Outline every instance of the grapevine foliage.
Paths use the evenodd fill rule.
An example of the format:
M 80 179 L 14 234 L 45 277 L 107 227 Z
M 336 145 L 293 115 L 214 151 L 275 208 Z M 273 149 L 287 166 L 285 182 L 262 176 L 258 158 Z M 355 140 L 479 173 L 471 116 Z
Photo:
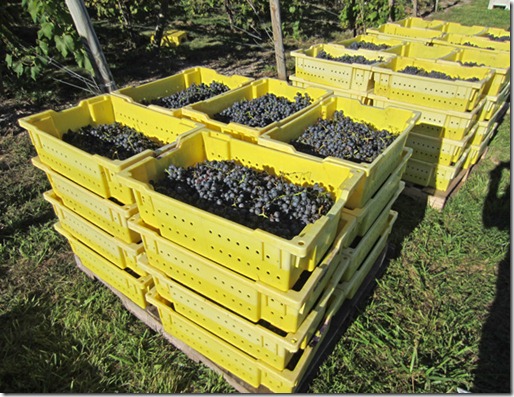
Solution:
M 276 176 L 254 168 L 244 166 L 232 160 L 214 161 L 207 160 L 187 168 L 170 165 L 166 171 L 167 177 L 154 184 L 155 190 L 176 199 L 243 225 L 253 229 L 260 228 L 283 238 L 290 239 L 299 234 L 307 224 L 314 222 L 329 211 L 334 202 L 330 193 L 317 184 L 306 187 L 289 182 L 285 177 Z
M 314 124 L 310 126 L 299 136 L 290 142 L 296 150 L 323 158 L 331 156 L 356 162 L 372 163 L 394 140 L 395 136 L 386 130 L 378 130 L 370 124 L 357 122 L 344 115 L 344 111 L 335 111 L 331 119 L 320 119 Z
M 113 160 L 124 160 L 147 149 L 154 150 L 162 146 L 163 143 L 154 141 L 132 128 L 123 125 L 119 123 L 113 123 L 96 126 L 85 126 L 76 131 L 70 130 L 63 135 L 63 141 L 81 149 L 91 154 L 97 154 Z
M 171 109 L 176 109 L 207 99 L 225 92 L 229 90 L 229 87 L 222 83 L 214 81 L 210 84 L 200 83 L 201 84 L 192 83 L 190 87 L 168 96 L 160 98 L 150 102 L 151 103 Z
M 339 57 L 333 56 L 322 49 L 318 54 L 316 58 L 331 60 L 343 63 L 347 63 L 352 64 L 354 63 L 367 65 L 377 63 L 382 61 L 383 59 L 381 56 L 376 59 L 369 59 L 361 55 L 353 55 L 345 54 Z
M 235 122 L 252 127 L 264 127 L 271 123 L 279 121 L 293 114 L 310 105 L 312 100 L 308 94 L 297 93 L 293 101 L 281 96 L 270 93 L 268 93 L 260 97 L 250 100 L 242 100 L 235 103 L 230 107 L 214 115 L 214 119 L 226 123 Z

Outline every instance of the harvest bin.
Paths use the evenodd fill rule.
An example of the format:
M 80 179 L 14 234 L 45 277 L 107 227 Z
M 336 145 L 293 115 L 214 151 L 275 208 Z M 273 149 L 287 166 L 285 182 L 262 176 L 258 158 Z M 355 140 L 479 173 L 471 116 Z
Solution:
M 432 27 L 445 33 L 466 35 L 469 36 L 478 35 L 485 32 L 486 28 L 484 26 L 476 25 L 469 26 L 454 22 L 445 22 L 442 26 L 436 27 Z
M 131 220 L 131 226 L 141 234 L 146 253 L 140 258 L 140 262 L 147 262 L 154 280 L 157 291 L 165 298 L 172 301 L 172 282 L 176 281 L 237 314 L 255 323 L 263 320 L 285 332 L 298 332 L 322 292 L 330 288 L 332 281 L 340 280 L 349 263 L 343 252 L 357 237 L 356 220 L 352 215 L 342 214 L 335 241 L 317 267 L 291 289 L 284 291 L 279 290 L 260 281 L 254 281 L 168 240 L 144 223 L 138 215 Z
M 129 268 L 137 271 L 141 274 L 146 274 L 138 266 L 137 257 L 145 251 L 142 242 L 136 243 L 126 243 L 109 234 L 66 207 L 53 191 L 43 193 L 45 200 L 51 203 L 62 227 L 66 231 L 86 245 L 104 257 L 117 266 L 122 269 Z
M 376 28 L 367 28 L 365 32 L 369 35 L 375 35 L 382 38 L 403 39 L 407 39 L 410 41 L 415 41 L 429 43 L 433 40 L 442 36 L 444 34 L 439 31 L 430 29 L 413 27 L 413 28 L 401 26 L 395 23 L 385 23 Z
M 388 147 L 371 163 L 360 163 L 329 156 L 322 160 L 326 163 L 332 164 L 336 167 L 349 168 L 362 171 L 365 175 L 360 181 L 352 194 L 348 197 L 345 207 L 352 209 L 363 207 L 393 171 L 401 163 L 402 153 L 408 134 L 420 116 L 419 112 L 412 111 L 394 107 L 389 107 L 384 109 L 365 105 L 355 99 L 339 97 L 332 97 L 325 100 L 296 119 L 278 128 L 271 130 L 260 137 L 257 144 L 285 152 L 294 154 L 302 158 L 314 161 L 320 161 L 319 157 L 301 152 L 296 150 L 289 142 L 302 134 L 309 126 L 313 125 L 320 119 L 331 119 L 335 111 L 342 110 L 345 115 L 358 122 L 371 124 L 378 129 L 387 129 L 396 137 L 392 144 Z
M 451 47 L 441 46 L 436 47 L 427 45 L 426 43 L 414 42 L 407 42 L 403 44 L 403 45 L 389 49 L 383 50 L 384 52 L 397 55 L 397 56 L 414 58 L 423 59 L 437 59 L 449 56 L 459 50 Z
M 446 138 L 456 140 L 463 139 L 473 127 L 478 120 L 483 108 L 486 103 L 486 98 L 482 99 L 478 105 L 471 111 L 467 112 L 459 112 L 448 109 L 439 109 L 427 106 L 417 105 L 410 103 L 392 100 L 373 94 L 368 94 L 368 99 L 373 106 L 384 108 L 389 106 L 398 107 L 414 111 L 420 112 L 421 115 L 416 124 L 412 129 L 411 132 L 417 133 L 436 138 Z
M 166 146 L 155 151 L 146 150 L 125 160 L 111 160 L 103 156 L 90 154 L 62 140 L 63 135 L 69 130 L 75 130 L 90 125 L 108 124 L 117 122 L 133 128 L 152 138 L 156 138 L 167 144 L 174 142 L 178 136 L 197 130 L 203 126 L 188 120 L 184 120 L 150 110 L 128 102 L 121 98 L 109 95 L 104 95 L 81 101 L 77 106 L 58 112 L 50 110 L 20 119 L 19 124 L 29 132 L 31 140 L 38 154 L 40 161 L 78 184 L 105 198 L 113 197 L 125 204 L 133 204 L 134 200 L 129 189 L 116 183 L 113 179 L 114 174 L 144 158 L 155 155 L 166 148 Z
M 462 34 L 452 33 L 448 33 L 436 38 L 431 42 L 435 45 L 449 45 L 460 48 L 477 48 L 492 51 L 510 51 L 510 41 L 506 42 L 501 42 L 490 40 L 488 38 L 480 36 L 470 36 Z
M 130 86 L 114 91 L 112 94 L 123 98 L 130 102 L 138 103 L 145 107 L 142 102 L 148 102 L 175 94 L 188 88 L 193 84 L 210 84 L 214 82 L 224 83 L 229 89 L 235 89 L 245 85 L 255 79 L 238 75 L 226 76 L 219 73 L 212 69 L 201 67 L 195 67 L 184 70 L 174 75 L 144 84 L 137 86 Z M 158 105 L 146 105 L 150 108 L 175 116 L 180 117 L 181 112 L 176 109 L 171 109 Z
M 332 91 L 318 88 L 296 88 L 281 80 L 268 78 L 257 80 L 237 89 L 227 92 L 215 97 L 182 108 L 182 116 L 201 123 L 205 124 L 209 129 L 226 133 L 244 140 L 255 142 L 262 133 L 293 119 L 328 96 L 332 95 Z M 309 95 L 313 102 L 305 108 L 279 121 L 271 123 L 264 127 L 252 127 L 235 122 L 225 123 L 214 119 L 213 116 L 225 109 L 230 107 L 235 103 L 244 100 L 252 100 L 268 94 L 285 97 L 292 102 L 298 93 Z
M 347 39 L 333 42 L 332 44 L 340 45 L 348 48 L 353 45 L 357 45 L 369 43 L 377 45 L 383 45 L 388 46 L 388 49 L 399 46 L 405 43 L 405 41 L 401 39 L 380 38 L 376 36 L 372 35 L 358 35 L 354 37 L 349 39 Z
M 333 87 L 340 90 L 345 89 L 357 91 L 367 91 L 372 88 L 373 79 L 371 65 L 383 62 L 392 59 L 394 55 L 379 51 L 375 51 L 363 49 L 354 50 L 346 48 L 342 46 L 330 44 L 319 44 L 311 46 L 309 49 L 292 51 L 291 55 L 295 60 L 295 77 L 315 83 Z M 321 51 L 325 51 L 328 54 L 334 57 L 346 56 L 362 56 L 372 64 L 346 63 L 333 60 L 317 58 Z
M 158 286 L 163 275 L 149 265 L 143 255 L 140 259 L 140 266 L 150 274 L 156 274 L 156 292 L 174 306 L 175 311 L 235 346 L 279 370 L 283 370 L 289 362 L 294 353 L 305 348 L 314 333 L 318 328 L 325 313 L 326 307 L 318 304 L 311 310 L 295 332 L 284 332 L 273 326 L 268 326 L 265 322 L 255 323 L 244 318 L 219 304 L 201 295 L 202 291 L 190 289 L 171 279 L 167 280 L 164 294 Z M 330 266 L 344 267 L 349 260 L 340 254 L 336 261 L 331 262 Z M 341 276 L 339 273 L 339 279 L 331 281 L 331 286 L 327 286 L 322 295 L 327 296 L 332 294 Z M 322 296 L 320 300 L 325 301 Z
M 304 270 L 312 271 L 334 240 L 341 212 L 362 177 L 362 172 L 327 161 L 317 161 L 260 146 L 208 130 L 203 130 L 179 138 L 176 147 L 156 158 L 147 158 L 116 175 L 120 184 L 132 189 L 142 218 L 148 224 L 157 229 L 163 237 L 225 265 L 255 280 L 260 280 L 285 291 L 291 288 Z M 289 240 L 259 229 L 252 229 L 156 192 L 149 182 L 158 181 L 165 177 L 165 170 L 170 164 L 187 167 L 206 160 L 234 160 L 244 165 L 276 175 L 281 175 L 291 182 L 304 185 L 313 185 L 317 183 L 334 195 L 335 203 L 326 215 L 305 227 L 299 235 Z
M 488 84 L 485 91 L 485 95 L 494 96 L 499 94 L 510 81 L 510 53 L 506 52 L 494 52 L 486 50 L 467 48 L 459 48 L 461 49 L 442 58 L 441 61 L 449 61 L 453 62 L 478 64 L 479 65 L 488 67 L 494 70 L 494 75 Z M 442 46 L 441 46 L 437 48 L 447 48 Z
M 324 295 L 323 300 L 319 302 L 318 307 L 326 306 L 326 313 L 322 323 L 315 333 L 316 343 L 309 343 L 306 347 L 295 354 L 294 363 L 283 370 L 278 370 L 225 341 L 221 338 L 178 313 L 169 302 L 162 298 L 155 289 L 150 290 L 146 297 L 149 303 L 157 308 L 165 332 L 178 339 L 236 377 L 256 388 L 263 386 L 275 393 L 293 393 L 317 355 L 318 350 L 323 344 L 323 340 L 330 330 L 329 325 L 332 319 L 338 312 L 341 306 L 349 296 L 353 296 L 362 283 L 365 276 L 373 266 L 380 251 L 373 249 L 351 280 L 339 285 L 330 296 Z M 397 212 L 391 211 L 388 220 L 388 226 L 383 235 L 387 237 L 397 217 Z
M 409 17 L 402 19 L 393 23 L 406 28 L 412 28 L 433 29 L 440 29 L 447 23 L 442 20 L 428 20 L 418 17 Z
M 153 280 L 151 275 L 137 273 L 138 270 L 127 267 L 123 269 L 110 261 L 73 236 L 62 227 L 59 222 L 54 225 L 55 230 L 67 239 L 74 253 L 80 261 L 81 264 L 92 272 L 97 277 L 110 286 L 125 296 L 141 308 L 146 308 L 147 304 L 146 298 L 146 294 L 153 285 Z
M 128 228 L 128 219 L 138 213 L 138 209 L 136 204 L 122 205 L 97 195 L 93 193 L 49 168 L 42 163 L 37 156 L 31 160 L 33 165 L 45 172 L 54 192 L 62 201 L 64 205 L 94 224 L 114 236 L 127 243 L 136 243 L 141 241 L 141 236 L 136 232 Z
M 404 57 L 396 57 L 392 61 L 373 66 L 375 84 L 373 93 L 377 95 L 411 104 L 456 111 L 472 111 L 485 94 L 485 90 L 494 73 L 490 68 L 482 67 L 463 67 L 457 64 L 443 64 L 433 60 L 419 59 Z M 428 72 L 434 71 L 447 74 L 459 80 L 450 80 L 420 76 L 399 72 L 408 66 L 420 68 Z M 470 78 L 477 78 L 480 80 L 475 82 L 463 80 Z

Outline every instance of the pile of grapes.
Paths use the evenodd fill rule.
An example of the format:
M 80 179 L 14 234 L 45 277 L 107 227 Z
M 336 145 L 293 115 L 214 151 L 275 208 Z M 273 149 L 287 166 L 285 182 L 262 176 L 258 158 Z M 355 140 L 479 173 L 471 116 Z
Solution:
M 457 62 L 463 66 L 468 67 L 481 67 L 486 65 L 484 64 L 480 64 L 476 62 L 465 62 L 459 61 Z
M 331 60 L 338 62 L 352 64 L 354 63 L 368 65 L 377 63 L 383 61 L 383 57 L 378 57 L 378 59 L 369 59 L 361 55 L 353 55 L 345 54 L 339 57 L 335 57 L 323 50 L 318 53 L 317 58 Z
M 385 44 L 375 44 L 370 42 L 362 41 L 355 41 L 348 45 L 347 48 L 355 50 L 362 48 L 362 49 L 375 50 L 382 50 L 390 48 L 390 46 Z
M 229 87 L 222 83 L 214 81 L 209 84 L 201 83 L 199 84 L 193 83 L 186 89 L 175 93 L 169 96 L 163 97 L 143 104 L 153 104 L 172 109 L 176 109 L 207 99 L 225 92 L 229 90 Z
M 433 78 L 456 81 L 454 80 L 463 80 L 473 82 L 480 81 L 477 77 L 466 78 L 466 79 L 458 77 L 453 77 L 443 72 L 435 71 L 431 71 L 429 72 L 421 68 L 413 66 L 408 66 L 398 72 L 408 74 L 414 75 L 418 75 L 422 77 L 426 77 Z
M 272 175 L 267 172 L 244 166 L 232 160 L 212 161 L 207 160 L 186 168 L 170 165 L 166 171 L 167 177 L 153 184 L 156 191 L 253 229 L 260 228 L 283 238 L 290 239 L 299 234 L 307 224 L 314 222 L 329 211 L 334 202 L 330 193 L 317 184 L 306 188 L 290 182 L 284 178 Z
M 268 93 L 260 97 L 250 100 L 242 100 L 235 103 L 230 107 L 214 115 L 214 119 L 226 123 L 235 122 L 252 127 L 264 127 L 271 123 L 279 121 L 297 112 L 311 104 L 312 100 L 308 94 L 297 93 L 293 101 L 281 96 L 277 96 L 271 93 Z
M 124 160 L 147 149 L 154 150 L 164 145 L 163 143 L 151 139 L 134 129 L 116 122 L 111 124 L 106 124 L 95 126 L 85 126 L 76 131 L 70 130 L 63 134 L 62 140 L 90 154 L 97 154 L 108 158 L 112 160 Z
M 496 36 L 488 33 L 483 36 L 487 38 L 490 40 L 500 42 L 510 41 L 510 37 L 509 35 L 501 36 Z
M 344 115 L 344 111 L 335 111 L 331 119 L 320 119 L 314 124 L 310 126 L 299 136 L 289 143 L 299 151 L 319 157 L 323 158 L 331 156 L 356 162 L 372 163 L 394 140 L 395 136 L 386 130 L 379 130 L 367 123 L 359 123 Z
M 470 47 L 481 48 L 483 47 L 479 47 L 479 46 L 469 42 L 466 42 L 462 43 L 462 45 L 468 46 Z M 494 50 L 494 48 L 492 47 L 485 47 L 485 49 Z

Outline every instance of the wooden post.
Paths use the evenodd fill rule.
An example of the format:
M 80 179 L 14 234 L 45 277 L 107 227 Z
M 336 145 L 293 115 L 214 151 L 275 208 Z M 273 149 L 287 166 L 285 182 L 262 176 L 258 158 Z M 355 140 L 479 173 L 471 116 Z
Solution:
M 66 4 L 73 19 L 76 29 L 83 40 L 95 72 L 95 78 L 99 84 L 103 92 L 107 93 L 116 89 L 115 83 L 95 32 L 85 6 L 83 0 L 66 0 Z
M 169 7 L 169 0 L 161 0 L 161 7 L 158 16 L 158 20 L 155 31 L 154 38 L 154 45 L 157 50 L 160 48 L 163 35 L 166 24 L 168 17 L 169 11 L 168 13 Z
M 413 8 L 412 15 L 413 17 L 417 17 L 418 15 L 418 2 L 417 0 L 413 0 Z
M 394 4 L 394 0 L 388 0 L 389 12 L 388 18 L 388 22 L 393 22 L 395 21 Z
M 283 43 L 282 34 L 281 24 L 280 9 L 280 4 L 279 0 L 270 0 L 271 19 L 273 31 L 275 50 L 277 69 L 278 78 L 282 80 L 287 80 L 287 75 L 285 63 L 285 59 Z

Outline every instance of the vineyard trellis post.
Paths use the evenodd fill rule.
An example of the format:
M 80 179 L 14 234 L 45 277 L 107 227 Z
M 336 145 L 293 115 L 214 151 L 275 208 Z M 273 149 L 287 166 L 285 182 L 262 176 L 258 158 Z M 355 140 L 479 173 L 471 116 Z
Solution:
M 280 0 L 270 0 L 270 9 L 272 26 L 276 61 L 278 78 L 282 80 L 287 80 L 287 74 L 286 70 L 284 48 L 283 43 L 281 23 L 280 10 Z
M 69 10 L 79 35 L 82 39 L 94 70 L 95 75 L 95 79 L 103 91 L 107 93 L 116 89 L 116 85 L 113 78 L 110 70 L 93 27 L 83 0 L 66 0 L 66 4 Z

